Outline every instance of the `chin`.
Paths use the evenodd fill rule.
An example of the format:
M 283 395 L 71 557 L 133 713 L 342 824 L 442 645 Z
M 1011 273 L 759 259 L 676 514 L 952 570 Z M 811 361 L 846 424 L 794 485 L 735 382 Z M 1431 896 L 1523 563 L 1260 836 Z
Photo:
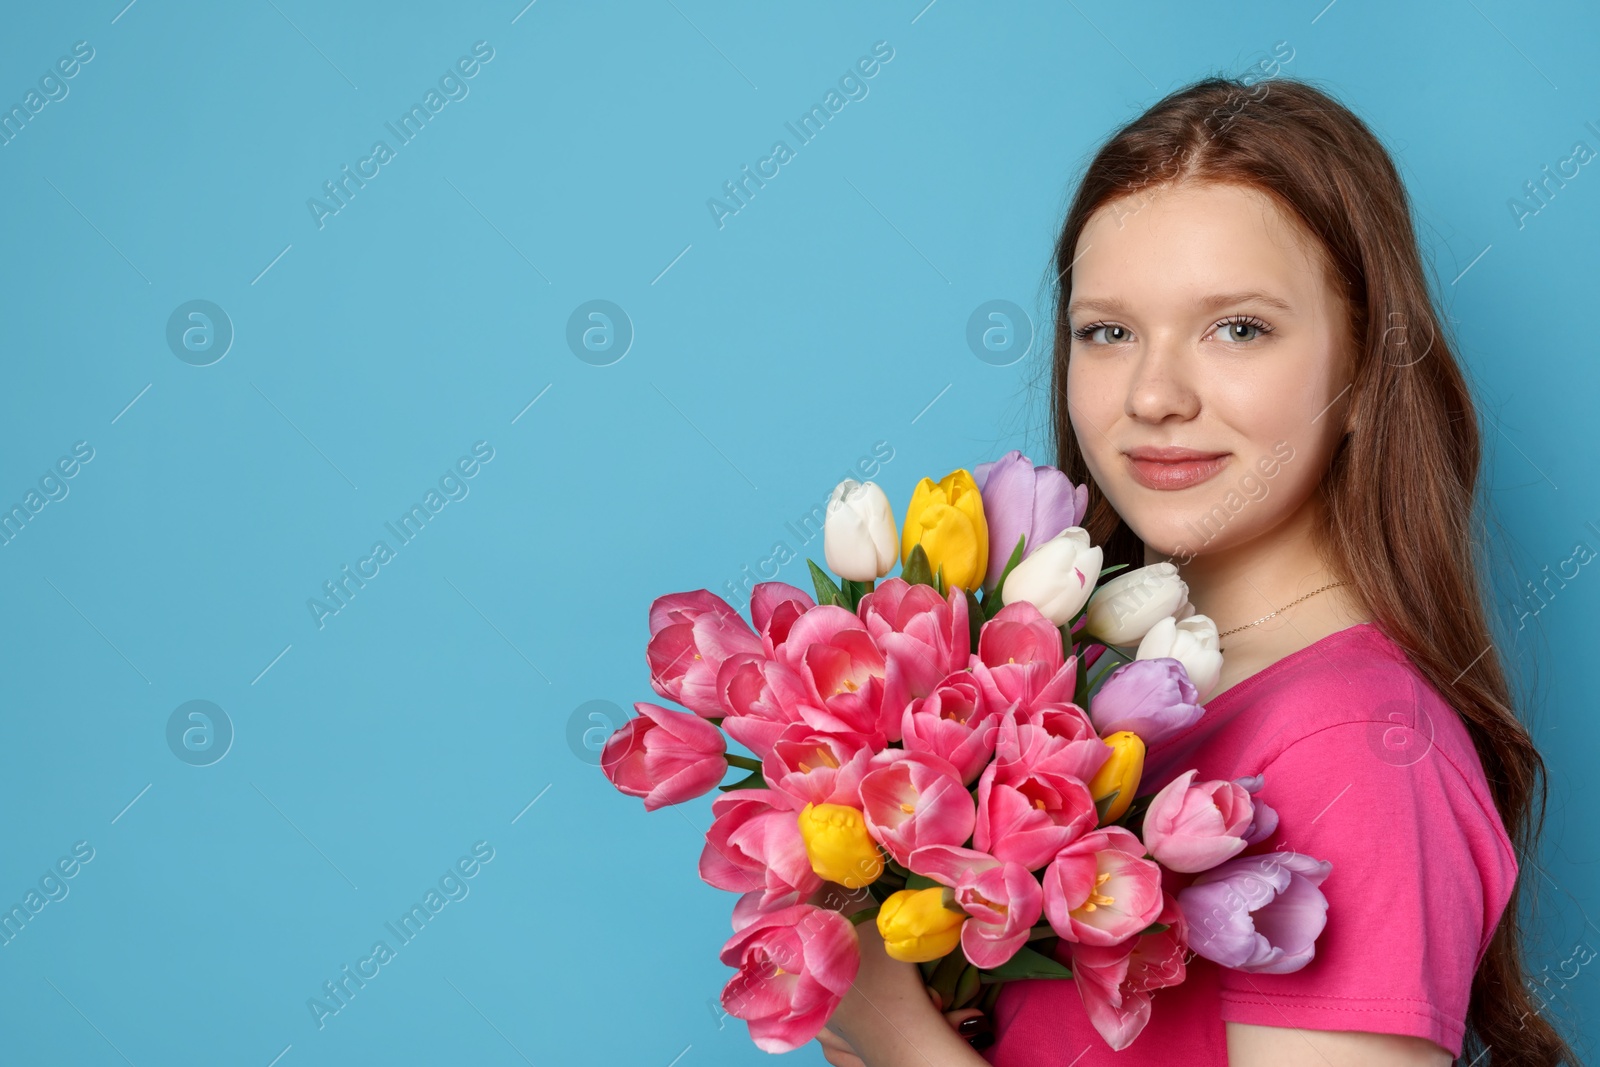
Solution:
M 1120 512 L 1150 553 L 1170 560 L 1180 566 L 1217 547 L 1220 531 L 1203 529 L 1193 522 L 1193 513 L 1172 511 L 1154 515 L 1130 515 Z
M 1205 542 L 1200 535 L 1192 534 L 1186 536 L 1172 535 L 1147 539 L 1141 538 L 1149 552 L 1182 566 L 1190 562 L 1212 546 Z

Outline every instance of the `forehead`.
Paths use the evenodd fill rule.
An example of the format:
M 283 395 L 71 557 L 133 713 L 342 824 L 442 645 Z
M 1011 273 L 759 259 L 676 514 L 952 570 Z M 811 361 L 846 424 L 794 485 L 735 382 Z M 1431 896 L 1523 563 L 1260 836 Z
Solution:
M 1277 298 L 1291 307 L 1308 309 L 1334 298 L 1319 244 L 1300 222 L 1265 193 L 1241 185 L 1187 182 L 1134 193 L 1102 206 L 1090 218 L 1079 237 L 1072 277 L 1072 310 L 1089 304 L 1138 303 L 1202 303 L 1220 294 L 1260 293 Z

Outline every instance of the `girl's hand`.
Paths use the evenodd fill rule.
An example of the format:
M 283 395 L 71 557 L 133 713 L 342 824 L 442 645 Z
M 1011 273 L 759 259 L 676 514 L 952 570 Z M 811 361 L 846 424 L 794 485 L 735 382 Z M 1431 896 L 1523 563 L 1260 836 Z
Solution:
M 831 1029 L 823 1028 L 817 1039 L 823 1050 L 826 1062 L 836 1067 L 866 1067 L 865 1063 L 842 1037 Z M 943 1013 L 945 1018 L 953 1030 L 970 1040 L 975 1036 L 963 1033 L 960 1025 L 970 1019 L 986 1020 L 985 1013 L 976 1008 L 964 1008 Z M 979 1024 L 975 1033 L 992 1034 L 984 1025 Z M 928 989 L 930 1000 L 935 999 L 936 995 L 933 990 Z
M 875 922 L 865 921 L 856 926 L 862 959 L 855 981 L 818 1037 L 828 1062 L 836 1067 L 865 1067 L 859 1050 L 883 1049 L 906 1045 L 919 1049 L 924 1044 L 935 1046 L 947 1043 L 960 1023 L 984 1013 L 972 1008 L 941 1014 L 918 966 L 891 958 L 886 952 Z M 811 900 L 821 906 L 832 907 L 848 916 L 875 903 L 865 890 L 850 891 L 828 883 Z

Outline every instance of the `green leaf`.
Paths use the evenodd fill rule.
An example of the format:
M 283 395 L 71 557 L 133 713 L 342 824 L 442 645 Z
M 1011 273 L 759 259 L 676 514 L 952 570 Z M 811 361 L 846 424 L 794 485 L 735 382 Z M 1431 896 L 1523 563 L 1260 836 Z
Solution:
M 875 898 L 882 900 L 905 887 L 905 876 L 886 868 L 874 882 L 870 883 L 870 888 L 881 889 L 882 895 Z
M 943 566 L 942 561 L 934 576 L 933 585 L 937 592 L 943 597 L 947 592 L 942 574 Z
M 1132 829 L 1140 826 L 1151 802 L 1156 794 L 1152 792 L 1134 798 L 1128 809 L 1116 822 L 1120 825 Z
M 1098 814 L 1098 825 L 1104 826 L 1106 819 L 1106 815 L 1108 811 L 1114 803 L 1116 798 L 1120 792 L 1120 788 L 1115 790 L 1095 802 L 1095 806 Z
M 996 982 L 987 985 L 975 1006 L 987 1014 L 992 1014 L 999 995 L 1003 987 L 1003 983 Z
M 842 584 L 843 606 L 854 612 L 862 597 L 873 590 L 874 582 L 863 582 L 845 579 Z
M 748 776 L 733 783 L 718 786 L 719 790 L 726 792 L 734 790 L 765 787 L 766 783 L 761 771 L 758 769 L 751 772 Z
M 949 1005 L 942 1010 L 951 1010 L 958 981 L 968 964 L 961 950 L 957 948 L 939 959 L 935 968 L 926 984 L 935 990 L 941 998 L 941 1004 Z
M 911 873 L 907 875 L 905 882 L 905 888 L 918 890 L 922 889 L 933 888 L 941 885 L 941 883 L 920 874 Z
M 953 998 L 951 1002 L 951 1010 L 967 1007 L 976 999 L 982 990 L 981 973 L 977 967 L 969 964 L 961 973 L 956 984 Z
M 992 618 L 1004 605 L 1002 590 L 1006 579 L 1014 568 L 1021 562 L 1025 549 L 1026 533 L 1020 535 L 1017 544 L 1004 567 L 991 593 L 986 597 L 984 607 L 986 618 Z
M 978 648 L 982 625 L 986 618 L 985 609 L 973 592 L 969 590 L 965 592 L 968 608 L 969 634 L 970 646 L 974 651 Z
M 819 605 L 829 604 L 843 606 L 844 597 L 842 592 L 829 575 L 820 567 L 808 558 L 807 561 L 816 592 L 816 600 Z
M 875 920 L 881 907 L 876 905 L 856 912 L 848 916 L 853 925 L 860 925 L 864 922 L 871 920 Z
M 1076 679 L 1073 703 L 1079 707 L 1088 710 L 1090 703 L 1090 697 L 1089 690 L 1090 686 L 1089 671 L 1079 659 L 1076 668 Z
M 925 550 L 918 544 L 913 546 L 902 568 L 901 578 L 911 584 L 935 585 L 930 565 Z
M 1140 931 L 1139 934 L 1153 934 L 1162 932 L 1170 928 L 1170 924 L 1166 924 L 1158 922 L 1152 922 L 1149 926 Z
M 998 967 L 986 969 L 981 973 L 986 981 L 1001 981 L 1040 978 L 1072 978 L 1072 971 L 1063 964 L 1024 945 L 1010 960 Z

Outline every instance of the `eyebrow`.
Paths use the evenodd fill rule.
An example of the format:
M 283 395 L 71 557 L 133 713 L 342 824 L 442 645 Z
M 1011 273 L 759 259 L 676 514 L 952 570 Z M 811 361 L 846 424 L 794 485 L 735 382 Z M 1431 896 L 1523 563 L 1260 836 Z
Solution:
M 1281 298 L 1259 290 L 1250 290 L 1238 292 L 1215 294 L 1200 299 L 1195 305 L 1201 310 L 1210 312 L 1232 305 L 1255 303 L 1286 313 L 1293 313 L 1293 307 Z M 1131 310 L 1126 302 L 1116 297 L 1075 299 L 1068 308 L 1069 318 L 1088 312 L 1126 314 Z

